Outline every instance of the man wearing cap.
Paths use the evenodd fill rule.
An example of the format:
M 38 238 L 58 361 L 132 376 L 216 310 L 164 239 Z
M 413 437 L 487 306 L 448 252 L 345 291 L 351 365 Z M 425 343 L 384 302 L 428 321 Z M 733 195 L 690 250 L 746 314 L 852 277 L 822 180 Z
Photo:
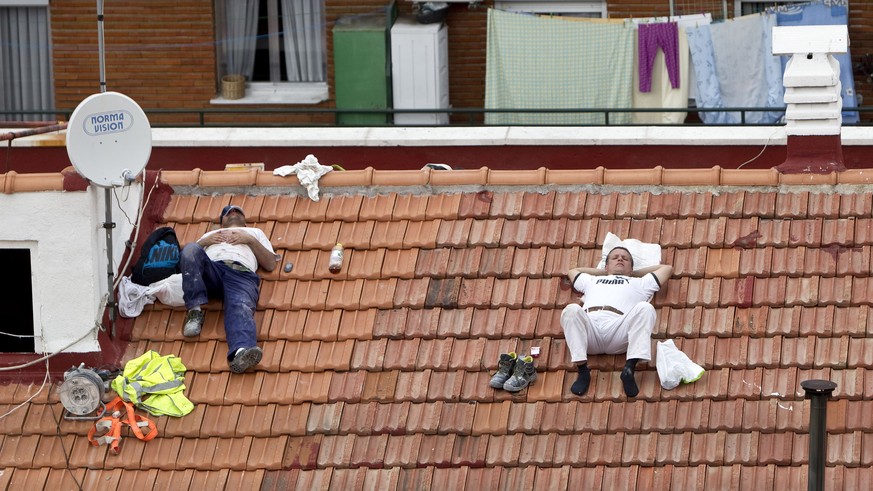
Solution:
M 639 360 L 651 360 L 651 337 L 656 321 L 656 312 L 650 301 L 653 296 L 672 275 L 672 267 L 661 264 L 633 271 L 633 258 L 629 250 L 623 247 L 614 247 L 606 256 L 605 269 L 587 268 L 573 268 L 568 274 L 572 287 L 584 295 L 584 301 L 582 305 L 576 303 L 566 306 L 561 315 L 560 321 L 571 356 L 571 361 L 577 365 L 578 376 L 570 391 L 579 396 L 586 394 L 590 384 L 590 370 L 587 364 L 588 354 L 614 354 L 627 353 L 627 361 L 620 375 L 626 395 L 634 398 L 639 392 L 634 376 L 634 369 Z
M 228 348 L 228 363 L 233 373 L 241 373 L 260 362 L 263 352 L 257 345 L 254 315 L 258 299 L 260 279 L 256 273 L 259 267 L 269 272 L 275 269 L 277 258 L 271 244 L 262 230 L 247 226 L 244 213 L 241 207 L 229 204 L 222 211 L 219 218 L 221 228 L 208 232 L 195 242 L 187 244 L 183 249 L 180 261 L 185 305 L 188 310 L 183 329 L 183 335 L 188 337 L 200 335 L 205 313 L 200 308 L 211 298 L 222 299 L 224 308 L 224 324 Z

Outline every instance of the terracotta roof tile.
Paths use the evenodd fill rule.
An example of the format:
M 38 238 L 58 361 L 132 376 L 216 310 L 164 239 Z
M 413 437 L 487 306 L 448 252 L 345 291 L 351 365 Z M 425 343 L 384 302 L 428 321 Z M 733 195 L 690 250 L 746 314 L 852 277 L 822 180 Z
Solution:
M 486 457 L 486 465 L 491 466 L 506 466 L 512 463 L 517 459 L 522 458 L 521 454 L 523 450 L 528 450 L 522 447 L 524 439 L 522 434 L 511 434 L 513 435 L 491 436 Z
M 444 435 L 424 434 L 419 448 L 418 461 L 421 464 L 437 466 L 434 477 L 435 484 L 438 481 L 436 472 L 451 465 L 452 453 L 457 435 L 452 434 Z M 443 489 L 458 489 L 449 485 Z
M 402 467 L 400 468 L 414 467 L 418 460 L 423 436 L 421 433 L 412 435 L 389 435 L 387 445 L 385 450 L 384 465 L 391 467 Z
M 787 218 L 806 218 L 810 192 L 776 193 L 775 210 L 777 215 Z
M 373 219 L 367 221 L 347 222 L 343 222 L 340 226 L 337 238 L 338 242 L 343 244 L 345 248 L 356 249 L 367 249 L 371 247 L 371 242 L 376 223 Z
M 642 219 L 648 217 L 648 210 L 651 193 L 647 192 L 642 192 L 638 193 L 618 194 L 616 204 L 616 216 L 621 217 L 629 217 L 637 219 Z
M 438 336 L 439 322 L 442 309 L 438 308 L 426 309 L 410 309 L 408 313 L 405 334 L 405 338 L 415 338 L 430 339 Z
M 438 431 L 441 435 L 451 433 L 461 435 L 469 435 L 471 432 L 476 406 L 465 402 L 446 402 L 442 407 Z M 460 382 L 463 378 L 463 372 L 458 373 L 447 373 L 444 378 L 448 379 L 447 385 L 451 386 L 454 385 L 452 389 L 454 392 L 447 390 L 444 396 L 437 394 L 430 398 L 434 400 L 438 400 L 443 399 L 447 401 L 458 400 L 457 395 L 460 391 Z M 442 372 L 435 372 L 431 377 L 438 377 Z M 430 384 L 433 390 L 434 384 Z
M 219 438 L 215 450 L 212 461 L 214 468 L 219 469 L 229 469 L 235 471 L 239 471 L 246 470 L 247 462 L 253 442 L 253 437 L 246 437 L 244 438 Z M 246 456 L 246 459 L 240 459 L 240 456 Z
M 582 434 L 573 434 L 565 435 L 557 434 L 554 439 L 553 448 L 553 463 L 556 465 L 575 465 L 586 462 L 588 454 L 588 450 L 590 439 L 589 434 L 586 433 Z
M 299 221 L 322 222 L 326 221 L 328 211 L 332 198 L 328 197 L 323 197 L 318 201 L 314 201 L 310 199 L 301 198 L 297 199 L 293 212 L 292 220 Z
M 352 251 L 351 256 L 348 261 L 348 267 L 347 272 L 350 277 L 357 278 L 376 279 L 382 276 L 382 267 L 386 252 L 386 249 L 374 249 L 376 250 Z
M 499 242 L 500 246 L 525 246 L 533 244 L 540 244 L 539 237 L 537 234 L 537 227 L 540 221 L 536 219 L 526 219 L 524 220 L 506 220 L 503 225 Z
M 428 205 L 425 211 L 425 219 L 429 220 L 436 219 L 454 220 L 458 218 L 459 209 L 461 198 L 461 194 L 435 194 L 428 197 Z
M 440 227 L 440 220 L 433 220 L 431 221 L 411 221 L 406 228 L 402 246 L 406 248 L 414 248 L 418 247 L 427 248 L 431 248 L 436 247 L 438 235 Z
M 358 405 L 354 428 L 349 428 L 348 431 L 353 431 L 358 434 L 396 434 L 401 434 L 405 432 L 410 403 L 404 402 L 396 404 L 373 403 Z M 353 407 L 348 405 L 342 417 L 344 422 L 347 414 L 355 415 L 355 411 L 349 411 Z M 345 426 L 341 428 L 342 432 L 346 430 Z
M 411 372 L 401 371 L 398 376 L 395 394 L 395 400 L 401 401 L 408 400 L 414 402 L 424 402 L 427 398 L 429 383 L 432 371 L 428 369 L 423 371 Z
M 645 433 L 643 434 L 626 434 L 624 439 L 622 451 L 622 461 L 637 464 L 654 464 L 657 453 L 658 433 Z
M 308 402 L 319 403 L 327 402 L 330 385 L 333 372 L 318 372 L 314 373 L 301 373 L 298 379 L 296 387 L 294 403 Z
M 429 368 L 435 369 L 439 369 L 447 366 L 452 350 L 454 340 L 450 338 L 444 339 L 430 339 L 422 340 L 415 350 L 410 349 L 410 351 L 417 351 L 417 360 L 411 368 L 417 370 L 421 370 Z M 391 351 L 390 343 L 389 341 L 389 351 Z
M 695 218 L 686 218 L 682 219 L 670 219 L 662 221 L 660 243 L 664 248 L 671 247 L 679 247 L 685 249 L 691 246 L 691 242 L 696 223 Z M 683 266 L 677 259 L 673 264 L 682 268 Z
M 350 402 L 360 402 L 361 396 L 366 375 L 366 371 L 355 371 L 353 372 L 337 372 L 333 374 L 328 396 L 330 400 Z M 344 370 L 348 369 L 348 366 L 340 368 Z
M 493 193 L 489 191 L 481 191 L 477 193 L 462 193 L 460 201 L 458 214 L 459 218 L 481 218 L 489 215 L 493 199 Z
M 327 434 L 334 434 L 339 428 L 342 415 L 345 407 L 345 403 L 341 402 L 336 403 L 322 404 L 314 404 L 310 405 L 309 417 L 306 422 L 306 432 L 317 432 Z
M 370 436 L 364 435 L 359 435 L 354 442 L 354 446 L 351 457 L 351 466 L 357 466 L 372 467 L 379 468 L 383 466 L 388 440 L 388 435 L 374 435 Z
M 325 220 L 336 220 L 353 222 L 358 220 L 358 216 L 364 196 L 362 195 L 335 195 L 328 197 L 322 197 L 322 200 L 326 202 Z
M 621 453 L 624 442 L 625 433 L 617 433 L 615 434 L 592 434 L 590 438 L 587 465 L 613 465 L 621 461 Z
M 582 219 L 571 217 L 566 221 L 566 230 L 563 242 L 566 247 L 576 246 L 585 247 L 592 247 L 597 244 L 598 234 L 600 227 L 600 218 Z M 615 231 L 616 235 L 618 235 L 618 231 Z M 601 235 L 605 236 L 606 232 Z
M 692 235 L 690 235 L 691 241 L 690 245 L 693 247 L 709 247 L 716 248 L 725 245 L 726 228 L 728 223 L 728 219 L 724 217 L 709 219 L 697 219 L 694 223 Z M 735 247 L 736 245 L 732 243 L 727 243 L 728 246 Z M 685 244 L 674 244 L 679 248 Z M 669 243 L 667 245 L 674 245 Z
M 821 193 L 811 193 L 809 200 L 809 217 L 816 217 L 835 218 L 839 217 L 840 200 L 841 198 L 840 194 L 836 193 L 831 194 Z

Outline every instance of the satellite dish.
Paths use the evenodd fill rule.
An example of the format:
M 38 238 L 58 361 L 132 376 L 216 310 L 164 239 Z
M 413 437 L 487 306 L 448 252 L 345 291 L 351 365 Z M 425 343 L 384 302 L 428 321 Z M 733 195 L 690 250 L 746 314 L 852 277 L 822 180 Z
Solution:
M 147 164 L 151 151 L 151 128 L 145 113 L 135 101 L 126 95 L 116 92 L 106 92 L 89 96 L 80 103 L 71 115 L 67 130 L 67 151 L 69 158 L 77 172 L 97 185 L 103 187 L 119 186 L 134 180 Z

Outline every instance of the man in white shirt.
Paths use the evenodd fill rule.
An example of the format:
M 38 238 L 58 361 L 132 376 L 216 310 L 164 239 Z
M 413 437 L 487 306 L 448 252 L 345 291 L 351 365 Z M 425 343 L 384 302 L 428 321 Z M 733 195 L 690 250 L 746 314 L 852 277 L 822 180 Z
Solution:
M 241 207 L 229 204 L 221 212 L 219 222 L 222 228 L 206 233 L 196 242 L 188 244 L 183 248 L 180 261 L 185 305 L 188 310 L 183 329 L 183 336 L 199 336 L 205 315 L 201 308 L 211 298 L 223 299 L 225 333 L 228 345 L 228 363 L 233 373 L 241 373 L 260 362 L 263 352 L 257 345 L 254 315 L 258 300 L 260 279 L 256 273 L 259 267 L 269 272 L 274 270 L 278 259 L 268 239 L 262 230 L 252 227 L 247 227 L 244 213 Z
M 627 353 L 627 362 L 620 375 L 626 395 L 634 398 L 639 392 L 634 376 L 634 369 L 639 360 L 651 360 L 651 337 L 656 321 L 656 312 L 650 301 L 653 296 L 672 275 L 672 267 L 667 265 L 657 265 L 634 271 L 632 254 L 625 247 L 615 247 L 607 254 L 605 269 L 587 268 L 573 268 L 568 274 L 572 286 L 584 295 L 583 304 L 571 304 L 564 308 L 560 320 L 573 363 L 577 365 L 578 376 L 570 391 L 579 396 L 586 394 L 590 384 L 590 370 L 587 364 L 588 354 L 614 354 Z

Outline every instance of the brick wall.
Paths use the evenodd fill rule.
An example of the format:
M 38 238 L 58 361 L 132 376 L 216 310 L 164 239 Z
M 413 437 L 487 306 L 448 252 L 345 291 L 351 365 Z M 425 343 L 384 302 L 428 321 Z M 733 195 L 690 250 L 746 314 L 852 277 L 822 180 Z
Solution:
M 213 15 L 213 2 L 209 0 L 119 0 L 106 3 L 104 31 L 107 88 L 130 96 L 146 109 L 216 109 L 209 102 L 217 91 Z M 99 91 L 99 77 L 96 8 L 94 0 L 52 0 L 51 17 L 56 103 L 59 109 L 71 111 L 86 96 Z M 481 108 L 484 104 L 486 25 L 487 8 L 494 2 L 487 0 L 476 5 L 450 4 L 448 17 L 450 101 L 454 108 Z M 384 8 L 386 1 L 360 0 L 326 0 L 326 25 L 328 56 L 328 79 L 331 99 L 314 107 L 333 107 L 332 27 L 339 16 L 369 13 Z M 852 1 L 850 9 L 850 33 L 853 61 L 857 62 L 864 53 L 873 51 L 873 2 Z M 669 14 L 669 3 L 663 0 L 610 0 L 608 10 L 611 17 L 641 17 Z M 233 116 L 219 114 L 209 116 L 210 122 L 248 121 L 329 124 L 334 120 L 331 115 L 295 115 Z M 190 115 L 165 115 L 150 116 L 154 122 L 185 124 L 196 123 L 196 118 Z M 856 72 L 856 87 L 869 103 L 873 103 L 872 85 Z M 400 13 L 411 13 L 412 1 L 397 0 Z M 468 115 L 454 115 L 453 122 L 466 122 Z M 684 2 L 677 0 L 677 8 L 684 8 Z M 728 12 L 734 12 L 731 0 Z
M 156 109 L 207 107 L 209 99 L 215 95 L 215 58 L 211 2 L 192 0 L 151 0 L 147 2 L 136 0 L 105 2 L 104 19 L 105 69 L 107 89 L 126 93 L 145 108 Z M 59 109 L 72 109 L 85 97 L 99 91 L 99 54 L 97 38 L 96 2 L 89 0 L 54 0 L 51 4 L 51 16 L 56 104 Z

